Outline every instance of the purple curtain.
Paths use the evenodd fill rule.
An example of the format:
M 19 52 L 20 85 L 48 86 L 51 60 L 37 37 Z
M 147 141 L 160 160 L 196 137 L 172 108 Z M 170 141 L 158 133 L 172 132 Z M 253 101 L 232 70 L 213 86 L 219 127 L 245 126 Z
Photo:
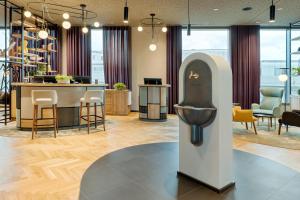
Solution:
M 91 30 L 86 34 L 82 33 L 81 27 L 71 27 L 67 32 L 67 72 L 69 75 L 82 76 L 90 76 L 91 74 Z
M 171 86 L 169 89 L 168 107 L 168 111 L 170 114 L 174 114 L 175 112 L 173 105 L 178 103 L 178 92 L 179 88 L 178 84 L 179 78 L 179 69 L 182 62 L 182 27 L 180 26 L 170 26 L 168 27 L 167 38 L 167 84 L 170 84 Z
M 260 91 L 259 93 L 260 85 L 260 30 L 259 26 L 233 26 L 230 28 L 231 46 L 231 61 L 233 77 L 233 99 L 234 103 L 239 103 L 244 108 L 250 108 L 252 103 L 259 103 Z
M 117 26 L 115 27 L 107 26 L 103 28 L 103 54 L 104 66 L 105 82 L 109 85 L 108 88 L 113 88 L 113 85 L 117 82 L 121 82 L 125 83 L 128 88 L 131 89 L 131 28 L 126 26 Z

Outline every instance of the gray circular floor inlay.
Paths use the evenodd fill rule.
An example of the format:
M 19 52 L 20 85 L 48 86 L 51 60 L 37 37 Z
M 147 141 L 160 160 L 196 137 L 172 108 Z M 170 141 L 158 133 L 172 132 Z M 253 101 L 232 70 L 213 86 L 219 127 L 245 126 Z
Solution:
M 240 151 L 234 150 L 234 159 L 235 187 L 221 194 L 215 192 L 190 179 L 181 176 L 177 176 L 178 164 L 178 143 L 159 143 L 136 146 L 123 149 L 109 154 L 93 163 L 86 171 L 82 179 L 80 189 L 80 199 L 83 200 L 182 200 L 283 200 L 300 200 L 300 177 L 299 173 L 273 161 L 264 158 Z

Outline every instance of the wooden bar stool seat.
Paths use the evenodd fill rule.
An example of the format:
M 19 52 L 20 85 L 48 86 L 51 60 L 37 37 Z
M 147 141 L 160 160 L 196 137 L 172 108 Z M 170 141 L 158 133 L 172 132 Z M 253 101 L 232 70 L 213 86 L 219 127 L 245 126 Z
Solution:
M 84 97 L 80 99 L 80 127 L 82 124 L 82 120 L 88 121 L 87 122 L 87 131 L 89 135 L 90 129 L 90 124 L 93 123 L 94 123 L 96 129 L 98 123 L 102 123 L 105 132 L 105 121 L 104 102 L 104 90 L 89 90 L 85 92 Z M 97 112 L 97 107 L 101 107 L 101 115 L 98 115 Z M 94 113 L 92 115 L 90 112 L 91 105 L 93 105 L 94 109 Z M 84 116 L 83 113 L 83 107 L 85 103 L 86 111 L 87 112 Z M 93 119 L 95 120 L 91 121 L 91 117 L 95 118 Z
M 54 131 L 54 135 L 55 139 L 58 132 L 57 113 L 57 92 L 54 90 L 32 90 L 32 95 L 31 93 L 32 99 L 33 108 L 32 133 L 32 138 L 33 140 L 35 136 L 37 132 L 38 127 L 53 127 Z M 42 108 L 52 109 L 52 117 L 50 118 L 43 118 L 42 113 L 40 119 L 39 117 L 38 110 L 39 112 L 39 107 Z M 37 123 L 41 120 L 51 120 L 54 122 L 50 124 L 39 124 Z M 50 108 L 44 106 L 51 106 Z

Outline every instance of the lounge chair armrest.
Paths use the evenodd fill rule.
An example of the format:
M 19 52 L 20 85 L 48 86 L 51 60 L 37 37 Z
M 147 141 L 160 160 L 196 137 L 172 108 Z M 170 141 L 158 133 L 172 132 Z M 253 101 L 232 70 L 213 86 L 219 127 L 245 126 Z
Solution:
M 258 109 L 260 109 L 260 105 L 256 103 L 253 103 L 251 106 L 252 111 L 253 110 Z
M 273 116 L 277 117 L 277 118 L 281 117 L 281 116 L 283 112 L 281 108 L 281 106 L 277 106 L 279 107 L 274 107 L 273 110 Z

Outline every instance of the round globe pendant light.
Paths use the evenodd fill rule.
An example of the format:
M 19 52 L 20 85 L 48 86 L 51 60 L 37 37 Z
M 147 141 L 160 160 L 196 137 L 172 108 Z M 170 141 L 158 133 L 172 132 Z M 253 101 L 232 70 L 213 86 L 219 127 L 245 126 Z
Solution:
M 149 46 L 149 50 L 152 51 L 156 51 L 157 47 L 158 46 L 154 43 L 151 43 Z
M 98 28 L 100 25 L 100 23 L 98 22 L 94 22 L 94 27 Z
M 71 27 L 71 23 L 68 21 L 63 21 L 62 26 L 64 29 L 70 29 Z
M 82 31 L 84 34 L 88 33 L 89 30 L 85 25 L 82 29 Z
M 279 81 L 284 82 L 286 82 L 288 80 L 288 76 L 286 74 L 282 74 L 278 76 Z
M 140 32 L 144 31 L 143 30 L 143 27 L 142 26 L 138 26 L 137 30 Z
M 69 19 L 70 15 L 67 13 L 63 13 L 63 15 L 62 15 L 65 20 Z
M 166 26 L 165 26 L 163 27 L 162 28 L 162 32 L 164 32 L 164 33 L 168 31 L 166 30 L 168 30 Z
M 27 11 L 24 11 L 24 16 L 28 18 L 29 18 L 33 15 L 32 14 L 29 10 L 25 10 Z
M 39 38 L 44 39 L 46 39 L 48 36 L 48 32 L 45 30 L 40 30 L 38 33 Z

